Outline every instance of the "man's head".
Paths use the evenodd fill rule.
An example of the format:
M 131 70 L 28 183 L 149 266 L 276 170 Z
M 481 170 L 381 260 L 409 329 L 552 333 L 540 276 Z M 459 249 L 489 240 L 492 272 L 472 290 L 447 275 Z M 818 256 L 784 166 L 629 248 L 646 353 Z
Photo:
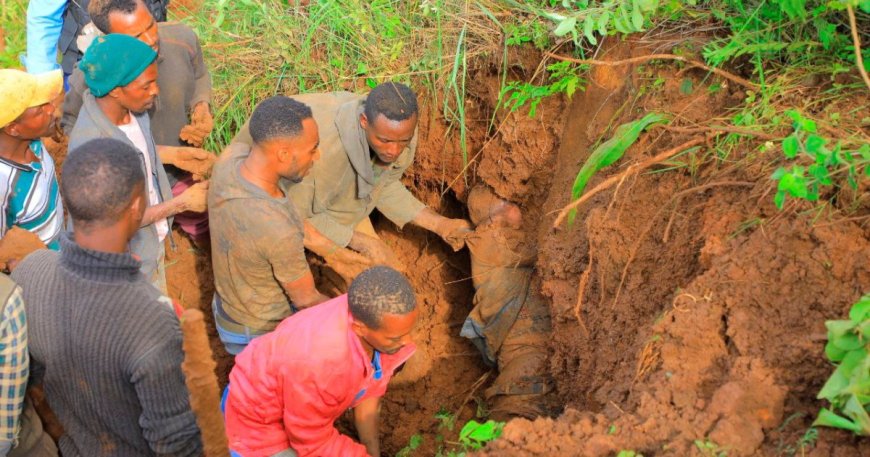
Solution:
M 279 176 L 299 183 L 309 172 L 314 163 L 319 157 L 319 133 L 317 124 L 313 118 L 310 107 L 300 102 L 285 96 L 275 96 L 261 102 L 254 111 L 250 119 L 249 130 L 254 143 L 259 151 L 263 153 Z
M 418 315 L 415 295 L 410 284 L 402 274 L 388 266 L 377 266 L 366 270 L 356 277 L 351 284 L 348 293 L 349 308 L 354 320 L 352 326 L 355 333 L 368 345 L 382 353 L 393 354 L 411 342 L 410 333 L 416 322 Z
M 418 108 L 416 94 L 407 86 L 400 83 L 388 82 L 376 86 L 370 93 L 365 102 L 364 112 L 360 117 L 360 125 L 365 132 L 368 144 L 379 160 L 384 163 L 393 163 L 410 143 L 414 136 L 418 119 Z
M 147 203 L 145 196 L 145 182 L 140 163 L 140 154 L 131 146 L 116 139 L 95 139 L 83 144 L 69 153 L 64 162 L 62 171 L 61 192 L 66 209 L 72 218 L 75 230 L 88 233 L 96 229 L 114 228 L 121 231 L 129 241 L 139 228 Z
M 95 26 L 104 34 L 120 34 L 127 35 L 140 40 L 152 48 L 155 52 L 159 50 L 159 40 L 157 23 L 148 8 L 142 0 L 91 0 L 88 6 L 88 12 Z
M 157 53 L 142 41 L 126 35 L 110 34 L 98 38 L 89 46 L 78 66 L 84 74 L 85 82 L 93 95 L 98 98 L 109 97 L 124 108 L 135 113 L 142 113 L 151 108 L 159 92 L 157 81 Z
M 63 89 L 63 82 L 61 70 L 36 75 L 32 75 L 18 70 L 5 69 L 0 71 L 0 132 L 23 141 L 32 141 L 52 134 L 57 120 L 54 101 Z
M 519 229 L 522 223 L 522 216 L 520 208 L 517 205 L 500 198 L 487 186 L 482 185 L 477 185 L 470 192 L 467 201 L 467 205 L 472 223 L 476 226 L 484 224 L 493 223 Z

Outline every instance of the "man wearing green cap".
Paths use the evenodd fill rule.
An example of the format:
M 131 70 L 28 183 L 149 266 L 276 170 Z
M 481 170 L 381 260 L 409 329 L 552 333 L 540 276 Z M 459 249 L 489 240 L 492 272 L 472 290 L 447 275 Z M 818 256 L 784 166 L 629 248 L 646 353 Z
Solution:
M 143 171 L 147 179 L 148 206 L 142 221 L 142 227 L 130 243 L 131 252 L 141 258 L 142 272 L 161 290 L 166 291 L 164 264 L 164 241 L 169 232 L 170 218 L 179 212 L 190 211 L 202 212 L 206 210 L 207 182 L 197 183 L 178 196 L 173 198 L 169 183 L 150 130 L 150 120 L 147 112 L 154 104 L 159 91 L 157 80 L 157 54 L 150 46 L 135 38 L 126 35 L 110 34 L 96 39 L 88 49 L 79 65 L 88 88 L 84 95 L 82 108 L 71 134 L 69 148 L 73 149 L 89 140 L 97 138 L 114 138 L 133 146 L 143 155 Z
M 214 126 L 209 107 L 211 96 L 211 80 L 196 33 L 188 26 L 179 22 L 157 22 L 145 0 L 90 0 L 87 9 L 94 26 L 103 34 L 117 33 L 132 36 L 147 44 L 157 51 L 158 83 L 161 90 L 154 107 L 149 110 L 152 134 L 156 145 L 167 147 L 158 149 L 175 196 L 194 183 L 188 165 L 178 159 L 179 153 L 186 153 L 181 147 L 188 146 L 201 147 Z M 62 126 L 67 135 L 73 127 L 82 105 L 82 94 L 87 89 L 82 71 L 76 67 L 69 79 L 70 89 L 64 100 Z M 206 213 L 180 213 L 173 221 L 199 245 L 208 239 L 208 218 Z M 215 156 L 202 151 L 209 165 Z
M 58 249 L 58 239 L 63 223 L 63 210 L 53 161 L 39 138 L 50 135 L 56 123 L 55 108 L 52 101 L 63 90 L 62 73 L 58 70 L 33 76 L 18 70 L 5 69 L 0 71 L 0 238 L 0 262 L 7 266 L 35 249 L 20 250 L 22 246 L 42 247 L 42 243 L 52 249 Z

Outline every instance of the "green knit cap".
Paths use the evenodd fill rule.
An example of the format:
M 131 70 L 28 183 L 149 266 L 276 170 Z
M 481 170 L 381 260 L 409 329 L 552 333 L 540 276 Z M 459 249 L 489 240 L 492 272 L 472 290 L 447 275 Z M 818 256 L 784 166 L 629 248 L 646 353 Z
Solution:
M 123 87 L 135 80 L 145 69 L 155 61 L 157 54 L 152 48 L 143 42 L 130 36 L 118 34 L 109 34 L 95 39 L 88 48 L 79 64 L 80 68 L 84 75 L 84 80 L 94 97 L 103 97 L 116 87 Z

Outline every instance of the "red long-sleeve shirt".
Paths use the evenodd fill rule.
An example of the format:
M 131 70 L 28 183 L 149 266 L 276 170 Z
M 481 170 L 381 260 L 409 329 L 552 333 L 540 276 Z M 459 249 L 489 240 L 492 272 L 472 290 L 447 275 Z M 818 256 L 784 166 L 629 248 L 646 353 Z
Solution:
M 394 355 L 381 354 L 382 376 L 377 380 L 371 362 L 350 324 L 354 321 L 348 310 L 347 296 L 343 295 L 293 315 L 280 324 L 274 332 L 255 339 L 236 359 L 236 363 L 230 375 L 230 389 L 226 404 L 226 422 L 230 448 L 244 457 L 264 457 L 291 448 L 300 456 L 367 456 L 365 447 L 337 431 L 332 423 L 345 411 L 367 398 L 383 396 L 395 369 L 410 358 L 417 347 L 410 343 Z

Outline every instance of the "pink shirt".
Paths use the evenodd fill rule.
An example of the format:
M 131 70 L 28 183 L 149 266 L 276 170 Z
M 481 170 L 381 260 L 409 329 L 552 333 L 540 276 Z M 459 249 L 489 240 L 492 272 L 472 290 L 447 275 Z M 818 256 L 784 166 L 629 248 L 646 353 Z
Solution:
M 393 355 L 381 354 L 382 376 L 377 380 L 371 362 L 351 326 L 353 319 L 348 310 L 347 295 L 343 295 L 302 311 L 283 321 L 273 332 L 256 339 L 236 358 L 236 363 L 230 375 L 230 391 L 226 404 L 226 422 L 230 448 L 245 457 L 264 457 L 291 448 L 301 456 L 367 456 L 366 447 L 339 433 L 332 423 L 344 412 L 367 398 L 383 396 L 395 369 L 410 358 L 417 346 L 409 344 Z

